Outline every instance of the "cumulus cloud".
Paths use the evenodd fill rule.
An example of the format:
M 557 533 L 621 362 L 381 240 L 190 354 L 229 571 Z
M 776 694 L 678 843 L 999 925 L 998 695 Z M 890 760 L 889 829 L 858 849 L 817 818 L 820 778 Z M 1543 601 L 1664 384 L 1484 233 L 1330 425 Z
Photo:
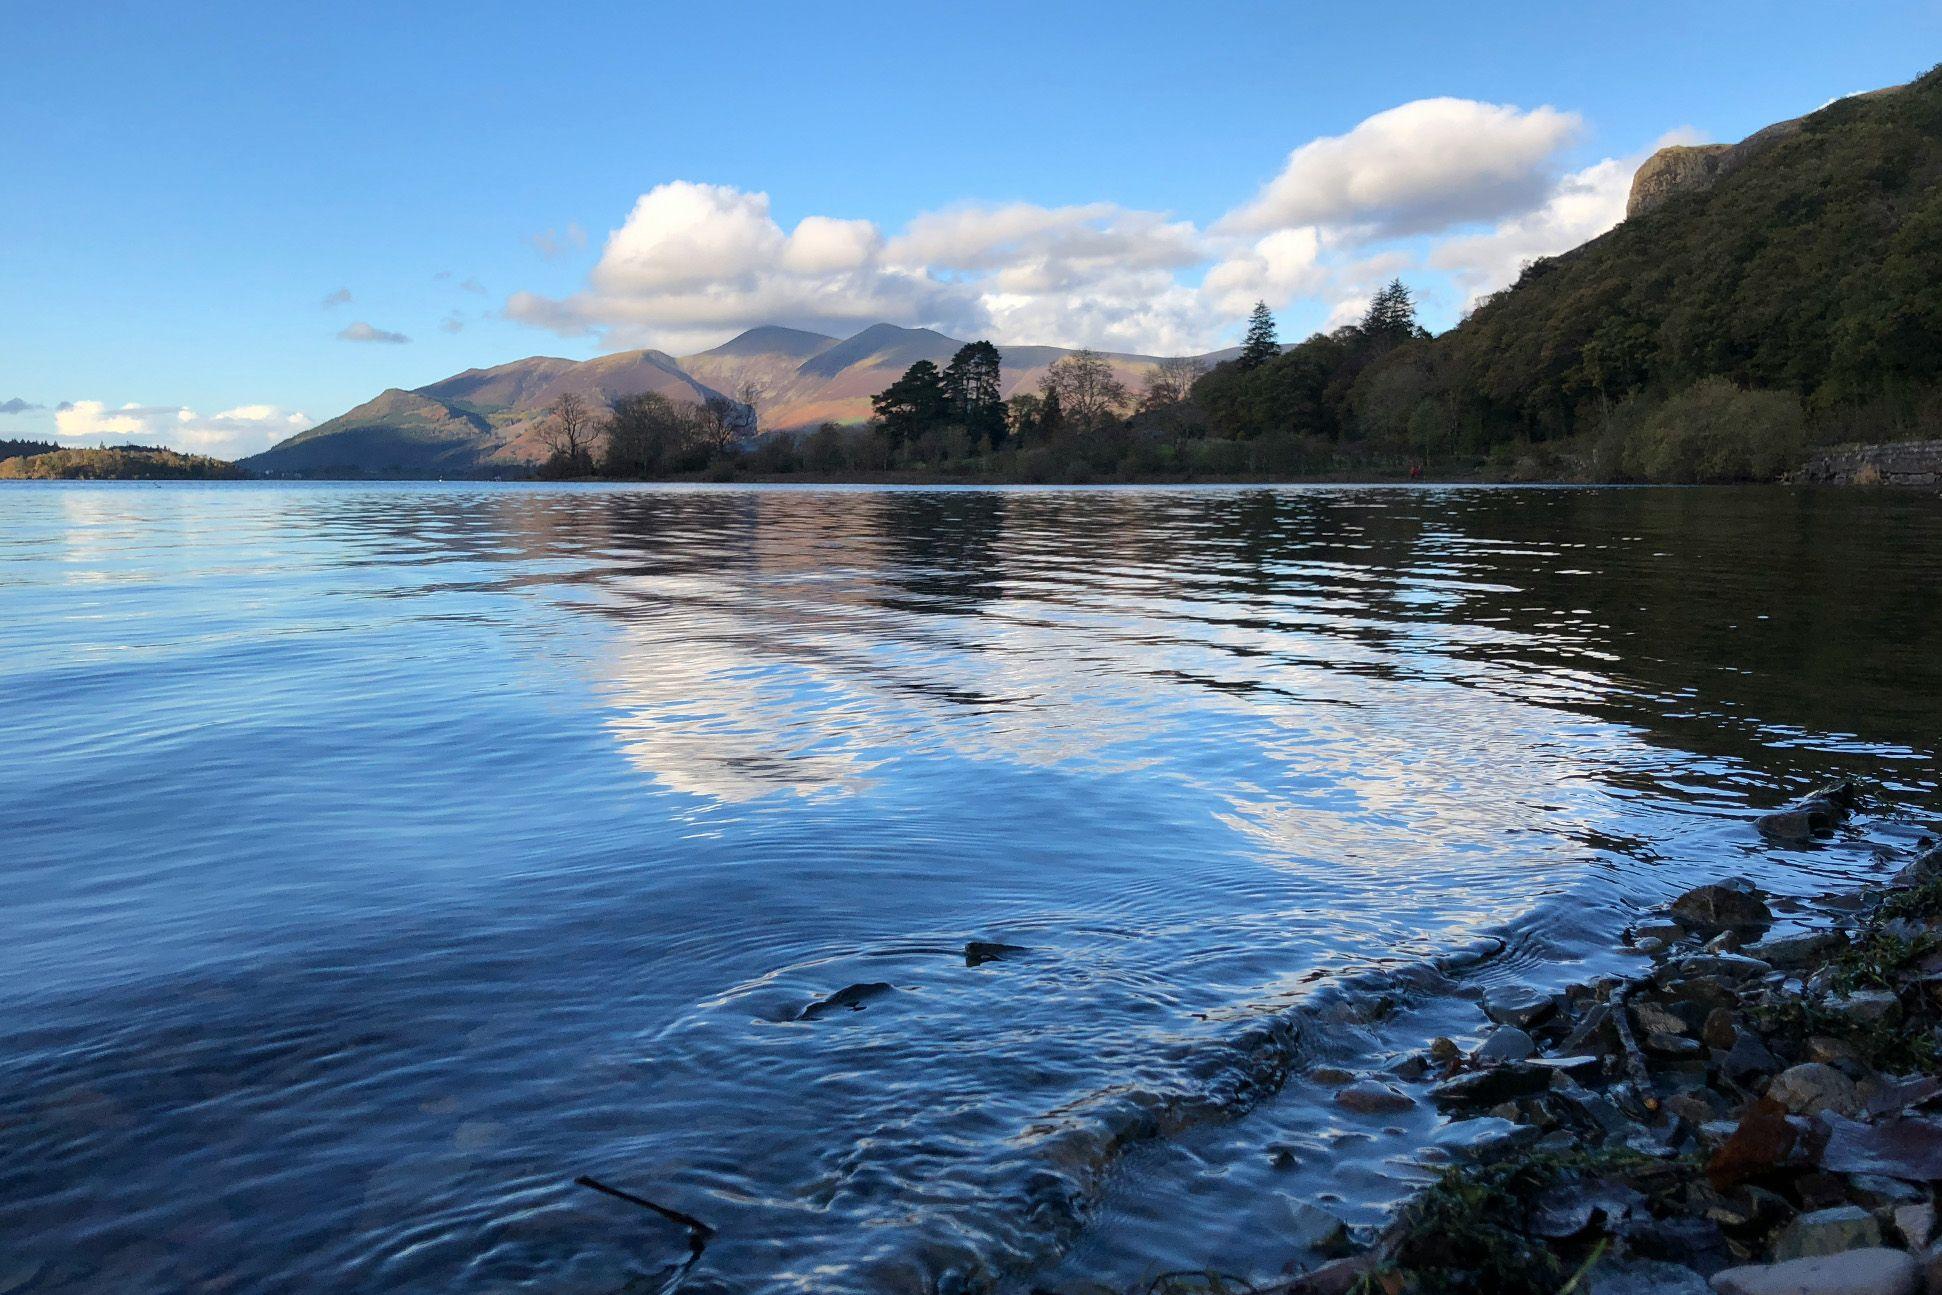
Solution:
M 55 414 L 56 434 L 61 440 L 164 445 L 178 450 L 233 459 L 257 452 L 312 425 L 312 420 L 302 413 L 267 404 L 242 405 L 207 417 L 183 406 L 148 406 L 132 403 L 114 407 L 97 400 L 65 401 Z
M 1633 175 L 1644 158 L 1659 147 L 1697 141 L 1697 133 L 1683 127 L 1664 136 L 1645 152 L 1622 159 L 1608 158 L 1562 177 L 1537 206 L 1501 221 L 1486 232 L 1450 238 L 1432 249 L 1425 261 L 1432 268 L 1447 271 L 1467 296 L 1466 305 L 1515 281 L 1524 266 L 1532 260 L 1564 252 L 1606 232 L 1623 219 Z
M 722 186 L 675 180 L 640 196 L 624 224 L 609 235 L 584 291 L 561 300 L 520 291 L 507 299 L 507 316 L 569 336 L 599 333 L 618 344 L 652 344 L 675 350 L 709 344 L 752 324 L 765 322 L 805 328 L 855 328 L 882 319 L 955 326 L 978 323 L 972 294 L 925 274 L 885 263 L 883 237 L 871 222 L 811 216 L 787 232 L 771 217 L 769 195 Z
M 327 310 L 337 306 L 350 303 L 353 299 L 351 291 L 346 287 L 341 287 L 326 295 L 322 300 L 322 307 Z
M 14 397 L 0 402 L 0 414 L 17 414 L 26 412 L 43 410 L 47 407 L 43 404 L 31 403 L 20 397 Z
M 337 334 L 338 339 L 350 342 L 365 343 L 400 344 L 408 343 L 411 339 L 403 333 L 378 328 L 365 321 L 357 321 L 347 326 Z
M 1470 295 L 1502 285 L 1524 259 L 1560 250 L 1606 229 L 1619 217 L 1634 160 L 1611 160 L 1568 173 L 1562 159 L 1582 127 L 1573 113 L 1441 97 L 1416 101 L 1371 116 L 1345 133 L 1300 145 L 1258 194 L 1205 227 L 1164 213 L 1100 202 L 1057 206 L 970 202 L 918 214 L 897 232 L 864 220 L 810 214 L 787 228 L 775 219 L 768 194 L 679 179 L 642 193 L 621 225 L 609 233 L 581 291 L 558 297 L 515 291 L 503 306 L 506 318 L 610 347 L 653 346 L 679 353 L 706 348 L 752 325 L 770 323 L 840 334 L 882 320 L 1018 344 L 1048 342 L 1157 354 L 1205 349 L 1228 342 L 1257 298 L 1279 310 L 1297 304 L 1332 323 L 1355 317 L 1388 276 L 1431 270 L 1425 298 L 1448 300 L 1447 281 Z M 564 246 L 567 237 L 549 232 L 534 245 Z
M 1446 97 L 1413 101 L 1371 116 L 1345 134 L 1315 140 L 1292 150 L 1281 172 L 1251 201 L 1226 217 L 1222 225 L 1240 234 L 1313 224 L 1365 227 L 1373 238 L 1438 232 L 1465 223 L 1508 217 L 1539 201 L 1557 171 L 1556 157 L 1580 129 L 1580 118 L 1545 106 L 1530 110 Z

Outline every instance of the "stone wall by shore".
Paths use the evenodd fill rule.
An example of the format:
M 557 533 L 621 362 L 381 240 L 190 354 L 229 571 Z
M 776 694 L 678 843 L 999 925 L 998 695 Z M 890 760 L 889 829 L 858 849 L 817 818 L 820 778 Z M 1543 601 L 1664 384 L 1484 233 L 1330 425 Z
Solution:
M 1812 483 L 1843 484 L 1877 484 L 1927 486 L 1942 484 L 1942 439 L 1869 445 L 1845 445 L 1828 448 L 1813 455 L 1796 475 L 1797 479 Z

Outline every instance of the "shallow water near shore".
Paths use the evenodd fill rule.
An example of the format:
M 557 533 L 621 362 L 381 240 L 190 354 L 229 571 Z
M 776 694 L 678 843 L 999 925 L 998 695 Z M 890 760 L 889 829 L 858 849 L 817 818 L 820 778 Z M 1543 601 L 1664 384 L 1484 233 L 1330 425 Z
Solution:
M 1398 1157 L 1432 1133 L 1427 1112 L 1372 1119 L 1341 1113 L 1301 1071 L 1320 1058 L 1366 1064 L 1478 1019 L 1465 995 L 1492 983 L 1560 983 L 1624 965 L 1614 940 L 1632 914 L 1698 881 L 1738 872 L 1785 896 L 1867 878 L 1937 810 L 1942 692 L 1942 500 L 1921 493 L 1435 488 L 980 490 L 249 484 L 0 486 L 0 749 L 7 753 L 0 1002 L 0 1291 L 658 1291 L 983 1290 L 1242 1259 L 1270 1263 L 1287 1201 L 1320 1199 L 1354 1222 L 1374 1217 L 1416 1171 Z M 1795 851 L 1761 845 L 1751 816 L 1838 773 L 1861 777 L 1883 804 L 1837 840 Z M 573 1182 L 583 1174 L 700 1217 L 716 1230 L 696 1264 L 680 1227 Z M 807 1010 L 848 986 L 888 986 L 824 1010 Z M 970 940 L 1015 947 L 967 959 Z

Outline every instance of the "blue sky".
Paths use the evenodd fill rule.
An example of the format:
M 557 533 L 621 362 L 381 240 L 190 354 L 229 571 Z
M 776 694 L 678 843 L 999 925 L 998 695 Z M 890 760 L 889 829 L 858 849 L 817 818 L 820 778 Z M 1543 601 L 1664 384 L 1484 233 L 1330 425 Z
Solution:
M 1294 336 L 1352 310 L 1371 281 L 1395 271 L 1417 287 L 1437 328 L 1526 254 L 1598 232 L 1635 161 L 1664 137 L 1730 140 L 1840 95 L 1909 79 L 1942 55 L 1942 6 L 1932 3 L 1331 4 L 1037 4 L 404 5 L 12 4 L 0 11 L 7 75 L 0 110 L 0 405 L 0 435 L 51 435 L 61 401 L 103 415 L 134 405 L 125 423 L 69 418 L 67 432 L 123 428 L 237 453 L 394 386 L 533 354 L 589 355 L 640 343 L 691 351 L 766 318 L 839 331 L 878 314 L 1011 340 L 1181 350 L 1231 341 L 1242 297 L 1270 296 Z

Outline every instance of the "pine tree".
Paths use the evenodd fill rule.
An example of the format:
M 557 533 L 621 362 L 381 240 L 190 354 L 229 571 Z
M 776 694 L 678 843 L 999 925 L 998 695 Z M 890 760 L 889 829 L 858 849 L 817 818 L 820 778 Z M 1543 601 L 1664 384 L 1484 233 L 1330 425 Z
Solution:
M 950 416 L 956 418 L 973 436 L 995 447 L 1004 439 L 1006 432 L 1005 411 L 1001 394 L 1001 355 L 990 341 L 981 340 L 964 346 L 956 353 L 943 373 L 942 382 Z
M 1408 289 L 1398 278 L 1393 280 L 1375 294 L 1360 327 L 1365 337 L 1385 346 L 1391 346 L 1417 337 L 1421 331 L 1416 323 L 1415 305 Z
M 927 359 L 915 363 L 894 383 L 872 399 L 873 411 L 894 444 L 900 445 L 926 431 L 947 416 L 948 409 L 943 378 L 935 364 Z
M 1237 363 L 1243 371 L 1255 369 L 1280 354 L 1274 317 L 1264 301 L 1257 301 L 1251 312 L 1246 334 Z

